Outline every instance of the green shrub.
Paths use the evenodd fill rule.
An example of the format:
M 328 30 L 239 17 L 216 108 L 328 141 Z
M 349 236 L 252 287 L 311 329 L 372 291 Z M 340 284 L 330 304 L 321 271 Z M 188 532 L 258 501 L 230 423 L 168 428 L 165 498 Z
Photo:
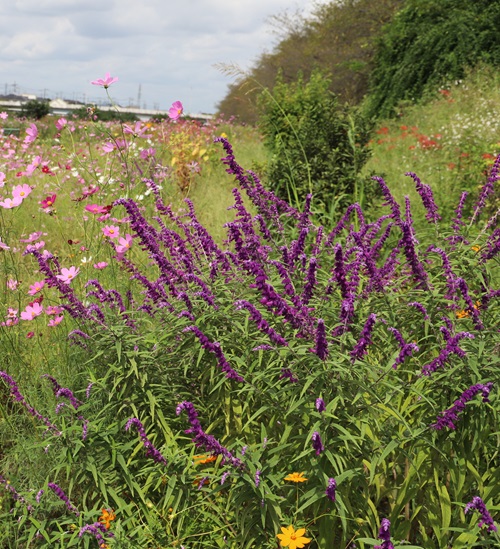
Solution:
M 461 79 L 464 75 L 465 69 L 482 61 L 498 66 L 500 62 L 500 39 L 498 31 L 500 23 L 500 0 L 407 0 L 406 5 L 387 26 L 381 38 L 375 58 L 375 65 L 371 79 L 371 95 L 368 102 L 370 114 L 381 117 L 393 115 L 399 102 L 407 100 L 413 101 L 421 98 L 426 91 L 442 84 L 448 80 Z
M 303 78 L 288 85 L 280 80 L 270 93 L 266 91 L 261 96 L 263 111 L 260 122 L 265 138 L 265 144 L 272 155 L 267 167 L 266 175 L 269 186 L 276 195 L 297 205 L 303 202 L 307 194 L 313 193 L 316 204 L 326 211 L 335 210 L 353 201 L 363 202 L 363 182 L 358 173 L 369 158 L 367 144 L 369 137 L 369 125 L 357 109 L 339 105 L 337 97 L 329 89 L 330 83 L 328 77 L 319 71 L 315 71 L 307 83 Z
M 45 101 L 35 100 L 31 100 L 23 105 L 22 110 L 22 115 L 28 118 L 39 120 L 50 113 L 50 109 L 49 102 L 44 100 Z

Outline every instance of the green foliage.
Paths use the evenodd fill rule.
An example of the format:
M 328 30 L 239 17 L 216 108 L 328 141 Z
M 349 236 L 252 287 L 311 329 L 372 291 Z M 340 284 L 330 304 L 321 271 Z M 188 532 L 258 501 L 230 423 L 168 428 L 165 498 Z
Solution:
M 93 120 L 98 120 L 104 122 L 110 121 L 133 122 L 140 120 L 134 113 L 124 112 L 120 112 L 113 109 L 109 110 L 103 110 L 94 106 L 92 107 L 82 107 L 73 111 L 73 115 L 77 118 L 83 120 L 91 118 Z
M 282 73 L 283 81 L 287 83 L 295 82 L 301 73 L 308 80 L 313 70 L 318 69 L 329 75 L 329 89 L 337 95 L 341 102 L 359 104 L 367 92 L 375 41 L 378 37 L 384 24 L 389 21 L 397 9 L 403 4 L 403 0 L 344 0 L 326 3 L 318 3 L 310 16 L 306 17 L 299 13 L 282 12 L 269 20 L 279 38 L 271 51 L 261 54 L 247 75 L 239 71 L 225 70 L 237 78 L 230 86 L 227 94 L 218 106 L 218 112 L 237 117 L 239 121 L 256 124 L 259 114 L 257 98 L 261 87 L 272 89 L 277 82 L 278 74 Z
M 50 113 L 50 108 L 49 101 L 31 100 L 23 104 L 21 111 L 22 115 L 28 118 L 37 120 L 41 119 Z
M 500 39 L 498 31 L 500 23 L 500 0 L 407 0 L 404 6 L 386 27 L 382 33 L 374 61 L 375 65 L 371 77 L 370 95 L 368 99 L 368 110 L 373 116 L 382 117 L 397 114 L 400 101 L 417 101 L 428 91 L 450 81 L 463 78 L 466 69 L 482 61 L 498 67 L 500 63 Z
M 265 144 L 272 155 L 266 168 L 266 181 L 275 194 L 295 205 L 302 204 L 308 194 L 312 194 L 316 205 L 325 211 L 332 212 L 352 202 L 367 202 L 372 192 L 365 192 L 365 183 L 359 175 L 370 154 L 367 145 L 370 127 L 366 119 L 362 117 L 358 109 L 339 105 L 338 99 L 329 89 L 329 79 L 319 71 L 315 71 L 307 82 L 301 78 L 296 82 L 289 84 L 279 81 L 271 92 L 264 91 L 261 96 L 263 114 L 259 123 L 265 137 Z

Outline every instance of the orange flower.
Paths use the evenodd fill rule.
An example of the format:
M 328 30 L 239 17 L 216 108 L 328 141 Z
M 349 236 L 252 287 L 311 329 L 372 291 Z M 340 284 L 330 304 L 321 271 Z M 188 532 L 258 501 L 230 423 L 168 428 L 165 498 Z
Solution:
M 282 533 L 277 535 L 280 542 L 281 547 L 289 547 L 289 549 L 299 549 L 303 548 L 306 544 L 310 543 L 311 539 L 303 537 L 306 531 L 305 528 L 301 528 L 295 531 L 293 525 L 286 527 L 281 527 Z
M 102 509 L 102 514 L 99 519 L 99 522 L 103 524 L 106 528 L 107 529 L 109 529 L 111 525 L 111 521 L 115 520 L 116 516 L 113 510 Z
M 201 464 L 206 464 L 211 463 L 217 460 L 217 456 L 212 456 L 214 455 L 209 456 L 202 454 L 204 455 L 195 455 L 194 457 L 195 463 L 196 465 Z
M 294 472 L 286 476 L 284 480 L 293 482 L 298 483 L 307 481 L 308 479 L 305 477 L 303 472 L 298 473 Z

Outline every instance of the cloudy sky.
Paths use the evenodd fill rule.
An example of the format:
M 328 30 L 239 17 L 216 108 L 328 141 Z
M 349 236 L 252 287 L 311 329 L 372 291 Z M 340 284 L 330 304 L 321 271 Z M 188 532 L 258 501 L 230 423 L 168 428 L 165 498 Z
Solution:
M 299 10 L 309 13 L 312 6 L 328 0 L 44 0 L 43 0 L 0 0 L 0 93 L 33 93 L 39 96 L 60 97 L 97 102 L 106 98 L 104 89 L 90 85 L 91 80 L 104 77 L 106 71 L 120 79 L 108 89 L 111 95 L 120 105 L 136 104 L 140 91 L 141 107 L 167 109 L 174 100 L 182 100 L 188 113 L 213 112 L 217 104 L 225 95 L 232 80 L 213 66 L 219 63 L 235 63 L 243 69 L 248 69 L 263 50 L 270 50 L 276 39 L 268 17 L 287 11 L 293 13 Z

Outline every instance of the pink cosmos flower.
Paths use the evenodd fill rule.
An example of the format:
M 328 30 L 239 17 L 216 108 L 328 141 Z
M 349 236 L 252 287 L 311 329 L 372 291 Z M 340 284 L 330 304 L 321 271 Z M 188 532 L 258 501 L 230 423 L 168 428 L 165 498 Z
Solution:
M 13 199 L 7 198 L 2 201 L 0 201 L 0 206 L 6 209 L 10 209 L 19 206 L 22 202 L 22 198 L 17 197 Z
M 64 317 L 62 315 L 58 316 L 53 317 L 55 318 L 49 320 L 48 326 L 51 327 L 58 326 L 56 325 L 60 324 Z
M 182 115 L 183 111 L 183 106 L 181 102 L 179 101 L 175 101 L 172 105 L 168 112 L 168 116 L 173 120 L 176 120 Z
M 113 151 L 115 147 L 114 143 L 112 142 L 107 142 L 102 146 L 102 150 L 106 153 L 109 153 Z
M 136 137 L 148 138 L 151 137 L 151 134 L 146 134 L 147 130 L 148 130 L 147 126 L 143 125 L 141 121 L 137 121 L 133 128 L 127 124 L 123 124 L 123 130 L 125 134 L 130 134 Z
M 143 159 L 153 158 L 156 154 L 156 149 L 152 148 L 148 148 L 140 151 L 140 157 Z
M 54 203 L 56 199 L 57 195 L 55 194 L 47 196 L 44 200 L 43 199 L 40 203 L 41 207 L 45 209 L 50 208 Z
M 28 292 L 29 295 L 34 295 L 41 291 L 45 285 L 45 281 L 43 280 L 41 281 L 36 282 L 32 285 L 30 285 L 30 289 Z
M 43 310 L 43 306 L 36 302 L 31 305 L 28 305 L 25 310 L 26 311 L 21 312 L 21 319 L 24 320 L 30 321 L 41 314 Z
M 47 306 L 45 310 L 45 313 L 50 316 L 51 315 L 58 315 L 63 312 L 63 308 L 59 306 Z
M 37 137 L 38 133 L 38 131 L 37 126 L 33 123 L 31 123 L 29 127 L 26 130 L 26 136 L 23 143 L 28 144 L 34 142 Z
M 24 184 L 22 185 L 18 185 L 13 188 L 12 191 L 13 198 L 15 199 L 18 197 L 22 200 L 23 200 L 32 192 L 32 188 L 28 184 Z
M 111 238 L 118 238 L 119 236 L 119 227 L 111 225 L 106 225 L 102 230 L 105 236 Z
M 26 334 L 26 338 L 30 339 L 34 337 L 35 333 L 32 331 L 31 331 Z
M 101 270 L 107 267 L 108 265 L 108 263 L 106 262 L 99 262 L 95 264 L 92 266 L 96 269 Z
M 16 290 L 19 284 L 19 282 L 18 281 L 11 278 L 7 281 L 7 286 L 9 290 L 14 291 Z
M 92 205 L 87 205 L 85 206 L 85 210 L 91 213 L 96 214 L 101 214 L 108 213 L 108 208 L 105 206 L 100 206 L 96 204 L 90 204 Z
M 68 122 L 67 121 L 64 117 L 62 117 L 58 119 L 55 124 L 57 130 L 59 131 L 66 126 Z
M 38 232 L 36 232 L 30 233 L 29 237 L 26 239 L 20 239 L 20 242 L 26 243 L 30 243 L 36 241 L 41 235 L 42 237 L 42 232 L 40 231 Z
M 4 250 L 8 250 L 11 248 L 3 242 L 2 241 L 0 237 L 0 249 Z
M 120 254 L 124 254 L 125 252 L 129 250 L 132 244 L 133 238 L 130 234 L 126 234 L 124 238 L 122 237 L 119 238 L 119 243 L 116 247 L 116 251 Z
M 18 313 L 18 310 L 14 309 L 10 307 L 8 309 L 8 318 L 16 318 Z
M 25 171 L 20 173 L 23 175 L 30 177 L 36 169 L 42 162 L 42 157 L 40 156 L 36 156 L 31 163 L 27 166 Z
M 45 242 L 43 241 L 39 241 L 41 242 L 37 242 L 34 244 L 29 244 L 26 248 L 26 252 L 30 252 L 38 250 L 44 247 L 45 246 Z
M 5 173 L 1 172 L 0 173 L 0 187 L 3 187 L 5 183 L 4 182 L 6 175 L 5 177 Z
M 61 273 L 60 275 L 56 275 L 56 277 L 64 283 L 69 284 L 72 280 L 78 274 L 80 269 L 74 266 L 73 266 L 68 269 L 67 268 L 63 268 L 61 269 Z
M 118 77 L 111 77 L 109 71 L 107 74 L 106 72 L 104 79 L 98 79 L 90 82 L 92 83 L 90 84 L 102 86 L 106 89 L 112 84 L 118 81 Z
M 14 318 L 8 318 L 4 323 L 3 321 L 0 325 L 3 326 L 13 326 L 18 324 L 19 320 L 20 319 L 16 317 Z
M 0 113 L 0 118 L 4 120 L 8 118 L 8 116 L 7 112 L 3 111 L 1 112 Z

